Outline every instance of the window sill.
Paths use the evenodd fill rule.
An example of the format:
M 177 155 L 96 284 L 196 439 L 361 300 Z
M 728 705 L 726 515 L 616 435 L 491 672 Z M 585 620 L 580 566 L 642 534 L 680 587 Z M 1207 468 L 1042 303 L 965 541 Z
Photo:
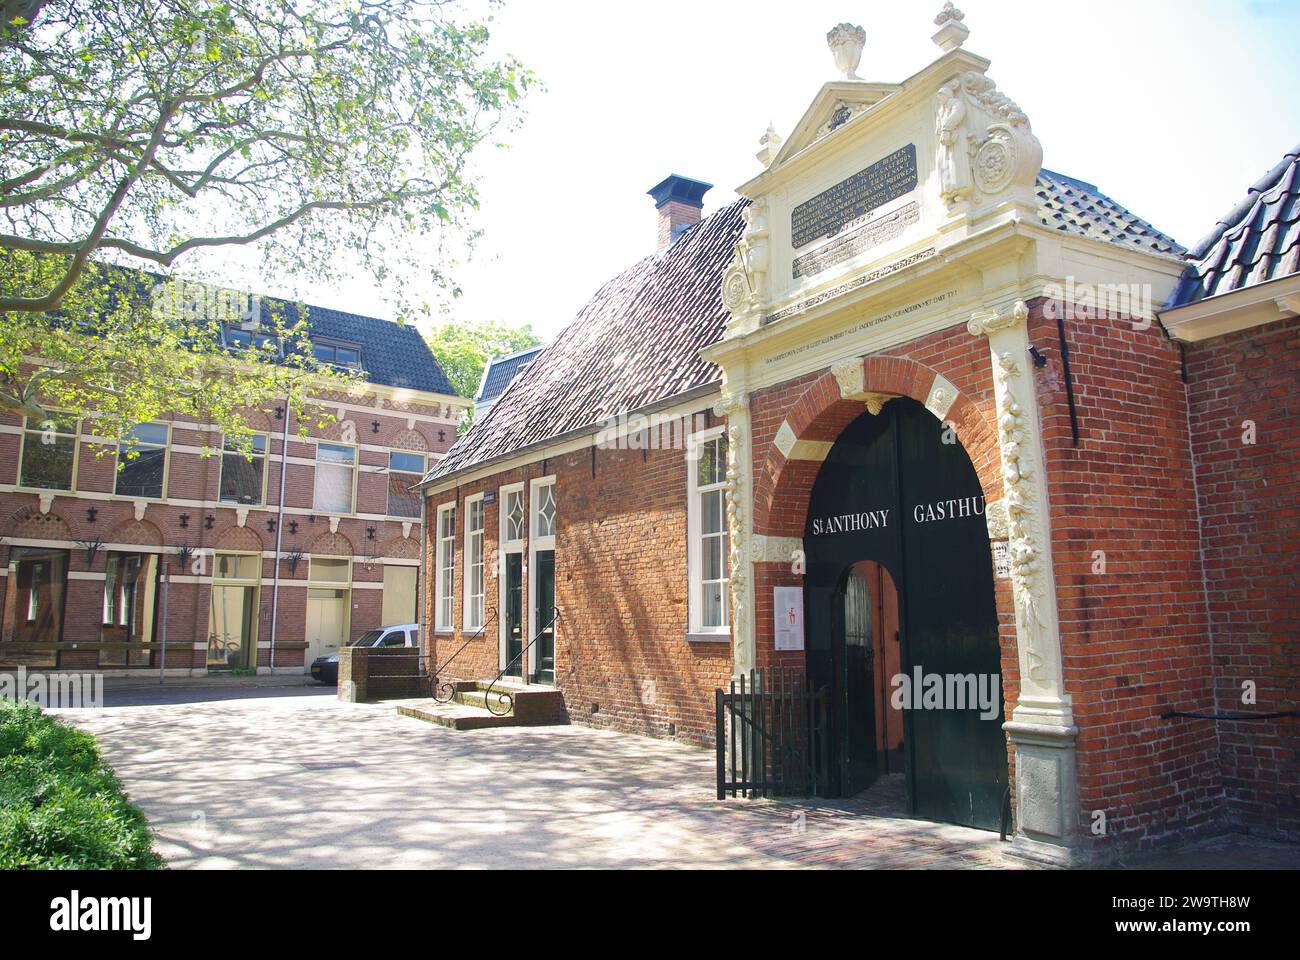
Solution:
M 692 643 L 729 643 L 732 638 L 731 632 L 719 633 L 701 633 L 694 632 L 686 634 L 686 641 Z

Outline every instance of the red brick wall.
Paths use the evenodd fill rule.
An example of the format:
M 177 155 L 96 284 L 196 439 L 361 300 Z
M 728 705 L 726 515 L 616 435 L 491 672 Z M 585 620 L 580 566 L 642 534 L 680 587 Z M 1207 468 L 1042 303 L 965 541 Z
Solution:
M 1187 347 L 1192 449 L 1196 460 L 1215 682 L 1213 705 L 1223 713 L 1269 713 L 1300 709 L 1300 418 L 1297 384 L 1300 379 L 1300 319 L 1292 318 Z M 1300 720 L 1292 718 L 1263 723 L 1218 723 L 1219 757 L 1230 814 L 1237 824 L 1259 832 L 1300 833 Z M 1258 434 L 1254 445 L 1243 443 L 1244 423 L 1252 420 Z M 1257 703 L 1242 703 L 1244 682 L 1256 685 Z M 1208 695 L 1201 709 L 1212 706 Z
M 465 497 L 540 476 L 557 476 L 556 601 L 563 614 L 557 629 L 556 676 L 572 720 L 594 726 L 702 743 L 712 742 L 714 690 L 731 678 L 730 643 L 688 641 L 687 599 L 686 460 L 683 450 L 595 450 L 587 449 L 466 484 L 457 491 L 455 635 L 438 637 L 438 659 L 446 659 L 463 641 Z M 458 679 L 491 679 L 498 668 L 498 635 L 494 623 L 489 636 L 475 642 L 456 659 L 448 675 Z M 486 506 L 487 607 L 498 606 L 497 558 L 500 501 Z M 430 518 L 436 506 L 453 498 L 446 494 L 430 499 Z M 428 572 L 429 594 L 433 589 L 433 569 Z M 526 570 L 525 599 L 531 600 Z
M 148 501 L 142 523 L 135 520 L 132 500 L 115 498 L 115 449 L 90 442 L 90 426 L 83 424 L 75 493 L 56 493 L 47 524 L 55 533 L 43 533 L 22 517 L 40 512 L 38 494 L 17 488 L 20 419 L 0 414 L 0 538 L 55 539 L 69 550 L 70 572 L 104 575 L 108 549 L 101 550 L 90 565 L 76 540 L 97 538 L 112 543 L 137 544 L 147 551 L 186 544 L 198 550 L 275 551 L 277 534 L 266 524 L 276 519 L 279 490 L 279 456 L 284 422 L 270 413 L 254 415 L 253 427 L 269 434 L 265 506 L 251 507 L 242 530 L 234 506 L 218 503 L 221 455 L 204 457 L 196 450 L 220 444 L 220 435 L 174 423 L 165 501 Z M 339 518 L 337 537 L 329 535 L 329 517 L 286 513 L 282 549 L 352 554 L 354 583 L 383 583 L 382 562 L 367 570 L 362 562 L 366 556 L 419 558 L 419 518 L 412 519 L 411 541 L 404 538 L 402 521 L 352 516 Z M 359 464 L 386 468 L 388 448 L 443 454 L 455 440 L 454 424 L 418 419 L 411 426 L 409 416 L 441 416 L 442 405 L 338 395 L 319 398 L 323 402 L 367 406 L 372 409 L 335 411 L 354 426 L 356 443 L 384 449 L 360 449 Z M 204 670 L 212 569 L 209 556 L 205 582 L 187 582 L 189 571 L 173 570 L 180 578 L 169 585 L 167 668 Z M 303 667 L 308 556 L 304 556 L 294 575 L 282 562 L 275 668 Z M 85 643 L 100 641 L 103 579 L 69 580 L 62 641 Z M 356 513 L 380 516 L 387 514 L 388 474 L 358 472 Z M 382 589 L 353 589 L 350 636 L 381 625 Z M 285 506 L 313 510 L 314 466 L 290 462 L 287 475 Z M 270 645 L 274 562 L 265 557 L 259 604 L 259 641 Z M 60 666 L 93 668 L 100 662 L 96 649 L 61 650 Z M 315 445 L 297 436 L 297 423 L 290 422 L 289 456 L 314 461 Z M 344 425 L 312 426 L 310 436 L 344 440 Z M 259 666 L 270 666 L 270 649 L 258 650 Z M 120 653 L 101 662 L 106 667 L 122 666 Z M 8 543 L 0 545 L 0 563 L 8 561 Z M 173 649 L 174 642 L 199 649 Z M 86 511 L 97 511 L 93 523 Z
M 1047 462 L 1054 561 L 1066 681 L 1080 732 L 1077 743 L 1081 830 L 1090 839 L 1096 810 L 1105 813 L 1108 839 L 1128 846 L 1206 827 L 1220 811 L 1222 790 L 1215 759 L 1214 730 L 1207 725 L 1159 719 L 1164 710 L 1201 710 L 1210 702 L 1210 669 L 1193 478 L 1188 450 L 1187 411 L 1179 353 L 1157 324 L 1134 324 L 1129 318 L 1079 315 L 1065 322 L 1081 440 L 1074 446 L 1055 312 L 1041 301 L 1031 304 L 1030 339 L 1050 360 L 1035 373 Z

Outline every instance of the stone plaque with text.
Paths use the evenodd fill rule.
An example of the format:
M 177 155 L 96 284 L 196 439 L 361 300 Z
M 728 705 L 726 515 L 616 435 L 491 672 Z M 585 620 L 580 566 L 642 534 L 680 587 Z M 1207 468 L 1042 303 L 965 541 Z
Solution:
M 792 245 L 799 248 L 821 239 L 835 236 L 842 230 L 880 207 L 913 191 L 919 185 L 915 144 L 909 144 L 797 206 L 792 213 L 791 225 Z

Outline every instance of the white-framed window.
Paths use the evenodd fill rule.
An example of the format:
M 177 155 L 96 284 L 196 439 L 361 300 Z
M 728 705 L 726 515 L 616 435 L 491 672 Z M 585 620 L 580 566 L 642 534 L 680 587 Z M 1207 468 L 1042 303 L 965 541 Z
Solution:
M 232 447 L 229 441 L 223 442 L 219 496 L 220 502 L 250 505 L 262 505 L 265 500 L 266 473 L 265 464 L 269 440 L 265 434 L 255 434 L 250 437 L 250 448 L 247 454 Z
M 320 513 L 341 514 L 351 514 L 354 510 L 357 452 L 355 446 L 318 442 L 314 486 L 314 509 Z
M 424 453 L 394 450 L 389 453 L 388 476 L 389 480 L 387 516 L 408 519 L 418 519 L 421 515 L 421 494 L 414 487 L 422 481 L 425 472 L 427 461 Z
M 485 572 L 485 510 L 483 493 L 465 499 L 465 534 L 464 555 L 465 559 L 464 586 L 464 627 L 468 630 L 477 630 L 484 626 Z
M 557 506 L 556 487 L 554 477 L 532 480 L 533 526 L 533 538 L 540 540 L 554 539 L 556 532 L 556 520 Z
M 435 629 L 450 632 L 454 626 L 454 574 L 455 528 L 456 506 L 454 502 L 438 506 L 436 518 L 435 594 L 436 598 Z
M 78 423 L 76 419 L 60 413 L 50 413 L 45 418 L 27 417 L 23 431 L 18 486 L 27 488 L 72 491 L 74 484 L 78 451 Z
M 525 540 L 527 531 L 524 485 L 520 483 L 500 488 L 499 494 L 500 542 L 503 547 L 522 544 Z
M 729 563 L 730 544 L 726 513 L 727 439 L 724 428 L 715 428 L 695 436 L 687 455 L 688 481 L 688 538 L 689 612 L 690 632 L 694 634 L 727 634 L 730 629 Z
M 135 442 L 130 456 L 124 456 L 119 448 L 117 470 L 115 480 L 115 495 L 122 497 L 159 500 L 166 498 L 168 466 L 168 448 L 170 436 L 170 424 L 152 422 L 135 425 L 128 434 Z

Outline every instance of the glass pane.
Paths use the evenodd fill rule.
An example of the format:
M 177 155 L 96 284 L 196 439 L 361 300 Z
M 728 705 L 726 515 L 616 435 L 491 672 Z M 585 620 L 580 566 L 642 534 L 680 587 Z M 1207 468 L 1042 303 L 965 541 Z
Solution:
M 311 558 L 309 577 L 312 582 L 337 583 L 350 583 L 349 561 L 344 559 Z
M 116 479 L 115 493 L 120 496 L 160 499 L 163 494 L 163 481 L 166 458 L 166 448 L 137 448 L 135 459 L 121 459 Z
M 550 537 L 555 535 L 555 517 L 556 507 L 555 484 L 548 484 L 537 489 L 536 520 L 536 532 L 538 537 Z
M 20 479 L 20 485 L 29 487 L 45 489 L 71 490 L 75 446 L 76 442 L 73 438 L 59 435 L 51 431 L 30 431 L 25 434 L 24 439 Z
M 482 499 L 469 504 L 469 510 L 468 525 L 471 533 L 483 530 L 484 520 L 484 507 Z
M 255 434 L 248 438 L 253 454 L 265 454 L 266 451 L 267 437 L 260 434 Z M 235 448 L 228 439 L 223 445 L 223 449 L 228 450 L 234 450 Z
M 219 579 L 259 580 L 261 576 L 261 558 L 253 555 L 218 554 L 215 563 L 215 577 Z
M 725 494 L 720 490 L 702 494 L 701 529 L 703 534 L 718 533 L 723 529 L 724 521 L 723 499 Z
M 359 352 L 355 349 L 343 347 L 339 347 L 335 349 L 336 362 L 341 364 L 354 365 L 359 364 Z
M 720 584 L 702 584 L 702 625 L 706 627 L 720 627 L 725 625 L 722 618 L 722 597 L 723 589 Z
M 454 536 L 455 514 L 453 508 L 440 512 L 440 537 L 445 539 Z
M 166 445 L 168 438 L 168 427 L 164 424 L 146 423 L 136 425 L 128 434 L 128 439 L 134 438 L 139 444 Z
M 718 536 L 704 538 L 702 545 L 702 580 L 722 580 L 723 561 L 722 550 L 722 538 Z
M 77 418 L 56 412 L 52 412 L 43 417 L 26 417 L 26 429 L 39 432 L 49 431 L 71 435 L 76 433 Z
M 260 504 L 262 500 L 264 457 L 246 458 L 239 454 L 223 454 L 222 459 L 220 498 L 221 502 L 247 504 Z
M 507 494 L 506 539 L 511 542 L 520 541 L 525 538 L 525 521 L 523 495 L 521 491 Z
M 315 509 L 322 512 L 333 513 L 352 513 L 353 467 L 332 463 L 317 463 L 315 480 Z
M 403 474 L 393 473 L 389 475 L 388 516 L 419 519 L 421 511 L 421 494 L 412 488 L 422 479 L 419 474 Z
M 333 347 L 325 344 L 313 344 L 313 351 L 316 358 L 325 362 L 333 362 L 335 358 L 335 352 Z
M 317 447 L 317 462 L 323 462 L 352 465 L 355 458 L 355 451 L 354 447 L 320 443 Z
M 389 467 L 391 471 L 423 474 L 425 469 L 425 459 L 423 454 L 418 454 L 399 452 L 390 452 Z

